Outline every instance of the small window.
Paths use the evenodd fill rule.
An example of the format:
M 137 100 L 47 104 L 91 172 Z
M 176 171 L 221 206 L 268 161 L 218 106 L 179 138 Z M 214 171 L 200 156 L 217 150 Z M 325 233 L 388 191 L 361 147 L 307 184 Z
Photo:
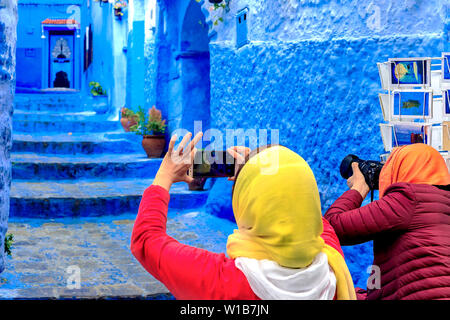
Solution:
M 236 44 L 237 48 L 239 48 L 247 44 L 248 42 L 248 28 L 247 23 L 248 19 L 247 18 L 249 10 L 248 8 L 244 8 L 237 13 L 236 18 Z
M 84 36 L 84 70 L 87 70 L 91 64 L 93 60 L 93 34 L 91 25 L 90 24 L 87 28 L 86 26 L 86 32 Z

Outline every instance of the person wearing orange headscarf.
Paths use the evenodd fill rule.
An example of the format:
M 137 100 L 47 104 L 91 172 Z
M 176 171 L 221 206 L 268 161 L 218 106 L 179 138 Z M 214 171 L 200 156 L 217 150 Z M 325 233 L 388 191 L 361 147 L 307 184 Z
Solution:
M 193 161 L 176 162 L 177 157 L 185 158 L 195 153 L 194 147 L 198 140 L 197 135 L 187 147 L 188 134 L 178 148 L 173 148 L 176 138 L 172 138 L 166 155 L 152 185 L 144 192 L 132 233 L 131 251 L 148 272 L 164 284 L 177 299 L 234 299 L 257 300 L 261 299 L 306 300 L 356 300 L 356 295 L 351 276 L 344 259 L 337 236 L 327 221 L 322 218 L 319 193 L 314 176 L 306 161 L 293 151 L 281 146 L 268 147 L 252 156 L 241 168 L 235 180 L 232 202 L 238 228 L 228 237 L 226 257 L 224 253 L 216 253 L 182 244 L 166 234 L 166 226 L 170 187 L 175 182 L 193 180 L 185 174 Z
M 353 176 L 348 179 L 348 184 L 351 189 L 338 198 L 324 216 L 334 228 L 343 245 L 354 245 L 373 240 L 374 260 L 371 275 L 368 280 L 366 297 L 362 295 L 357 298 L 396 300 L 400 299 L 419 300 L 450 299 L 450 173 L 443 158 L 437 150 L 425 144 L 415 144 L 396 148 L 395 147 L 381 171 L 379 181 L 379 199 L 365 206 L 360 207 L 369 190 L 357 163 L 352 164 Z
M 450 184 L 450 176 L 445 162 L 443 158 L 437 150 L 427 145 L 418 143 L 412 145 L 395 148 L 385 164 L 380 174 L 379 189 L 379 194 L 381 198 L 386 190 L 392 184 L 401 182 L 418 184 L 437 185 L 446 185 Z

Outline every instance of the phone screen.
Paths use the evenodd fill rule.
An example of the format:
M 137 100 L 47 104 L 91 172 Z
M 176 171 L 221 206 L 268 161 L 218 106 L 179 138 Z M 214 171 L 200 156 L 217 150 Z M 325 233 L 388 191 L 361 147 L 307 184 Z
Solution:
M 235 160 L 228 152 L 224 151 L 198 151 L 195 156 L 194 160 L 193 169 L 193 178 L 202 177 L 231 177 L 235 175 Z

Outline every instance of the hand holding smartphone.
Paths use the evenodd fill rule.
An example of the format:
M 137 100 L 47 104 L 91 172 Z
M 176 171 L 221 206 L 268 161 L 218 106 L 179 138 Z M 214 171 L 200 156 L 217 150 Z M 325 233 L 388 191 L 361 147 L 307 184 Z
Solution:
M 192 178 L 202 178 L 207 177 L 211 178 L 224 177 L 234 177 L 236 173 L 237 166 L 235 157 L 226 151 L 219 151 L 201 150 L 196 153 L 194 157 L 194 161 L 193 165 L 189 169 L 188 176 Z

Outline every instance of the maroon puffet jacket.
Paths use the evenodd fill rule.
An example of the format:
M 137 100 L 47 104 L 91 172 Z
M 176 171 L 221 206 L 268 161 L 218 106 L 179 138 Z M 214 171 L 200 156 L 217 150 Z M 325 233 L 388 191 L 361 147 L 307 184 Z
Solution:
M 373 240 L 374 260 L 373 264 L 380 267 L 381 277 L 381 289 L 368 289 L 367 300 L 382 299 L 395 300 L 406 299 L 419 300 L 442 299 L 450 299 L 450 191 L 434 186 L 422 184 L 394 183 L 386 190 L 384 196 L 380 199 L 360 208 L 363 200 L 359 192 L 354 190 L 349 190 L 336 200 L 326 213 L 325 217 L 334 228 L 342 245 L 353 245 Z

